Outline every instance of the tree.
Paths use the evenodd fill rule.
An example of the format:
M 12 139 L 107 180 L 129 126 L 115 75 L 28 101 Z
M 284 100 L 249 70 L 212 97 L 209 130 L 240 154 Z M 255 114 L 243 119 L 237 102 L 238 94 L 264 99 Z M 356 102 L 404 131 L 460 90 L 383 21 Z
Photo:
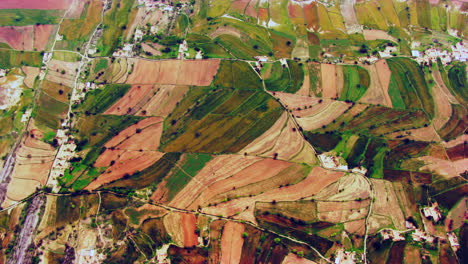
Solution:
M 244 238 L 244 239 L 248 237 L 248 233 L 247 232 L 243 232 L 242 234 L 242 238 Z

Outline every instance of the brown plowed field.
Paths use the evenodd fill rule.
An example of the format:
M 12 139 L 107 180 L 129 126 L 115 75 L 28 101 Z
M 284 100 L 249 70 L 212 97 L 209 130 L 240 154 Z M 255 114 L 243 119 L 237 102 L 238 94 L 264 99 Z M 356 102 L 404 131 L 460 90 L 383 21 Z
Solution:
M 0 41 L 8 44 L 12 48 L 18 50 L 33 50 L 33 42 L 32 42 L 34 34 L 33 33 L 33 26 L 19 26 L 17 27 L 9 26 L 7 27 L 0 27 Z
M 40 68 L 25 66 L 23 66 L 22 69 L 26 76 L 25 77 L 24 82 L 27 87 L 31 88 L 33 87 L 35 78 L 37 77 L 40 71 Z
M 282 264 L 316 264 L 316 262 L 309 260 L 305 258 L 298 257 L 298 256 L 292 253 L 289 253 L 281 263 Z
M 312 107 L 313 114 L 306 116 L 302 116 L 296 120 L 304 130 L 313 130 L 321 127 L 330 123 L 337 118 L 342 115 L 345 110 L 349 107 L 347 103 L 339 101 L 334 101 L 329 104 L 323 102 L 324 106 L 316 107 L 317 108 Z
M 141 171 L 150 166 L 162 157 L 165 154 L 157 151 L 138 151 L 128 150 L 121 154 L 117 159 L 113 160 L 115 163 L 104 171 L 105 172 L 87 186 L 84 190 L 93 190 L 98 188 L 106 184 L 119 179 L 126 175 L 130 175 L 136 172 Z M 102 155 L 103 156 L 108 155 L 112 151 L 106 150 Z M 105 157 L 100 160 L 106 160 L 109 158 Z M 109 155 L 113 155 L 116 153 L 112 153 Z M 109 166 L 110 164 L 105 165 Z
M 24 0 L 20 1 L 16 0 L 4 0 L 0 1 L 0 9 L 44 9 L 42 10 L 49 9 L 67 9 L 70 5 L 72 2 L 72 0 L 49 0 L 45 1 L 29 0 Z
M 201 194 L 192 204 L 192 208 L 206 203 L 210 198 L 214 196 L 234 189 L 240 187 L 264 180 L 274 176 L 282 170 L 292 165 L 293 164 L 288 162 L 277 160 L 269 159 L 265 159 L 257 162 L 253 164 L 239 172 L 227 178 L 218 181 L 207 187 Z
M 182 213 L 181 216 L 181 223 L 183 231 L 184 237 L 184 246 L 187 247 L 192 247 L 198 245 L 198 237 L 196 233 L 195 233 L 197 226 L 196 227 L 197 220 L 196 216 L 193 214 L 186 213 Z
M 421 171 L 430 171 L 447 178 L 450 178 L 458 176 L 462 173 L 465 172 L 468 167 L 468 158 L 453 161 L 442 159 L 435 158 L 431 156 L 425 156 L 417 159 L 422 160 L 426 165 L 420 168 Z
M 127 79 L 127 83 L 136 84 L 161 84 L 184 85 L 206 86 L 210 84 L 218 69 L 220 60 L 211 59 L 213 60 L 169 60 L 159 61 L 135 60 L 134 70 Z
M 159 91 L 147 102 L 137 114 L 137 115 L 144 116 L 143 111 L 147 111 L 145 115 L 160 116 L 164 117 L 168 115 L 175 108 L 176 104 L 182 100 L 189 88 L 188 86 L 163 85 L 158 87 Z
M 180 208 L 186 208 L 210 185 L 217 181 L 225 178 L 238 172 L 256 162 L 260 160 L 261 158 L 251 156 L 233 155 L 219 155 L 207 163 L 204 168 L 200 170 L 196 176 L 177 194 L 170 204 L 172 206 Z
M 280 99 L 280 102 L 284 105 L 289 109 L 293 110 L 297 110 L 299 108 L 304 109 L 307 107 L 317 105 L 320 99 L 320 98 L 306 96 L 294 94 L 279 92 L 275 92 L 274 96 Z
M 137 111 L 133 108 L 136 106 L 145 98 L 150 99 L 149 94 L 150 95 L 153 89 L 153 85 L 133 85 L 130 90 L 103 114 L 116 115 L 126 115 L 130 114 L 134 111 Z
M 452 114 L 452 110 L 451 103 L 456 102 L 456 100 L 450 93 L 449 97 L 446 93 L 448 90 L 443 81 L 439 71 L 434 70 L 432 74 L 434 78 L 436 85 L 432 86 L 432 93 L 434 100 L 436 108 L 435 114 L 433 122 L 434 128 L 437 130 L 441 129 L 447 122 L 450 118 Z
M 242 233 L 244 232 L 244 225 L 239 223 L 231 222 L 227 222 L 224 227 L 221 239 L 221 263 L 232 263 L 230 264 L 240 263 L 241 256 L 242 252 L 242 248 L 244 241 L 242 237 Z
M 322 79 L 321 86 L 323 90 L 323 97 L 328 98 L 334 98 L 338 97 L 339 92 L 342 88 L 343 84 L 343 79 L 339 80 L 340 75 L 339 72 L 342 72 L 340 67 L 336 65 L 332 64 L 321 64 L 321 75 Z
M 237 213 L 241 213 L 236 218 L 245 220 L 255 222 L 254 212 L 255 202 L 260 201 L 264 202 L 279 201 L 291 201 L 298 200 L 304 197 L 308 197 L 316 194 L 324 188 L 337 180 L 345 174 L 343 172 L 339 172 L 327 170 L 320 167 L 314 167 L 307 177 L 296 184 L 280 188 L 269 190 L 259 195 L 251 197 L 246 197 L 232 200 L 228 202 L 222 203 L 216 206 L 208 207 L 203 209 L 204 212 L 211 213 L 217 215 L 221 214 L 225 216 L 231 216 Z
M 139 129 L 143 129 L 158 123 L 162 123 L 163 119 L 159 117 L 150 117 L 140 121 L 134 125 L 131 126 L 127 128 L 122 131 L 116 136 L 110 140 L 105 144 L 105 147 L 108 148 L 115 147 L 125 141 L 131 137 L 135 135 L 137 135 L 136 130 Z M 140 149 L 138 146 L 136 149 Z
M 391 73 L 385 60 L 381 60 L 376 63 L 372 65 L 368 65 L 364 66 L 368 71 L 370 76 L 370 84 L 366 92 L 363 96 L 359 101 L 360 102 L 368 103 L 373 104 L 381 104 L 385 106 L 392 107 L 392 103 L 390 98 L 388 94 L 388 87 Z
M 54 25 L 35 25 L 34 28 L 34 48 L 38 50 L 38 51 L 45 50 L 50 37 L 56 26 Z

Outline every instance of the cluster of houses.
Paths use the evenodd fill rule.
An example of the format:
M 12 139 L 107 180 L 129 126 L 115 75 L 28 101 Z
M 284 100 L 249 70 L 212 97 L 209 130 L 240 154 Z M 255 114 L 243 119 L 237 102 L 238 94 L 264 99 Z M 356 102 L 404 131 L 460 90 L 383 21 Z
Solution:
M 447 65 L 453 61 L 459 61 L 464 62 L 468 61 L 468 49 L 465 47 L 464 42 L 457 42 L 455 45 L 451 46 L 451 51 L 444 50 L 437 48 L 432 47 L 423 51 L 421 51 L 414 49 L 411 52 L 412 57 L 420 64 L 424 63 L 428 63 L 432 61 L 436 61 L 439 58 L 443 64 Z M 418 47 L 420 43 L 413 43 L 413 48 Z

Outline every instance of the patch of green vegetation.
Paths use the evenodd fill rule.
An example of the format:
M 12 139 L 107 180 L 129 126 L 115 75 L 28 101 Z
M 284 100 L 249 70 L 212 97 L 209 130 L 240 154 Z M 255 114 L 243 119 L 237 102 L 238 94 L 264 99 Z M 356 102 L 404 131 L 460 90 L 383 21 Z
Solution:
M 392 106 L 395 108 L 400 109 L 406 109 L 405 103 L 404 102 L 401 96 L 400 91 L 396 82 L 393 76 L 391 76 L 389 85 L 388 89 L 388 93 L 392 102 Z
M 282 65 L 279 61 L 273 63 L 272 66 L 270 77 L 265 80 L 265 84 L 268 90 L 273 91 L 279 91 L 293 93 L 297 92 L 301 87 L 303 83 L 304 79 L 304 72 L 302 67 L 295 61 L 291 60 L 287 60 L 287 67 Z
M 42 65 L 42 53 L 38 52 L 26 51 L 20 51 L 14 50 L 0 49 L 0 68 L 6 69 L 16 67 L 26 66 L 39 67 Z
M 215 43 L 218 43 L 231 54 L 235 57 L 241 59 L 252 60 L 254 56 L 266 55 L 271 51 L 263 48 L 257 44 L 250 46 L 240 39 L 234 36 L 230 35 L 220 35 L 214 39 Z
M 212 159 L 211 155 L 206 154 L 188 153 L 182 163 L 175 167 L 173 171 L 166 180 L 166 187 L 168 190 L 168 200 L 171 201 L 175 196 L 194 176 L 204 167 L 206 163 Z
M 99 59 L 96 64 L 94 68 L 94 73 L 97 73 L 102 70 L 107 68 L 108 66 L 108 60 L 106 59 Z
M 364 95 L 367 89 L 370 84 L 370 78 L 369 74 L 366 69 L 360 66 L 348 65 L 343 66 L 344 86 L 339 97 L 340 100 L 348 100 L 356 102 Z
M 61 11 L 59 10 L 50 10 L 28 9 L 0 9 L 0 26 L 15 26 L 38 25 L 52 24 L 56 24 L 60 21 Z
M 118 0 L 116 1 L 112 1 L 112 6 L 110 10 L 106 12 L 104 17 L 103 24 L 105 30 L 103 35 L 99 43 L 99 48 L 101 56 L 110 56 L 117 47 L 121 41 L 123 31 L 126 29 L 133 4 L 135 0 Z
M 431 118 L 434 114 L 435 108 L 431 93 L 424 77 L 423 72 L 416 62 L 407 58 L 398 57 L 400 58 L 393 58 L 387 59 L 388 64 L 396 84 L 400 92 L 402 100 L 404 101 L 406 108 L 423 109 Z
M 218 72 L 213 83 L 215 87 L 220 88 L 233 88 L 243 90 L 262 90 L 262 84 L 257 74 L 248 63 L 240 61 L 236 61 L 222 60 L 219 67 Z
M 82 105 L 78 108 L 83 112 L 88 115 L 93 114 L 98 114 L 103 112 L 110 107 L 119 99 L 126 94 L 129 89 L 130 89 L 131 85 L 127 84 L 109 84 L 104 86 L 104 88 L 91 91 L 86 94 L 86 97 Z
M 165 153 L 163 157 L 147 168 L 142 171 L 140 171 L 108 184 L 103 187 L 105 189 L 138 189 L 145 188 L 149 186 L 157 186 L 161 181 L 174 167 L 177 162 L 181 157 L 181 153 Z
M 341 135 L 337 134 L 333 134 L 329 133 L 325 134 L 317 133 L 313 133 L 309 131 L 305 131 L 304 134 L 306 136 L 306 140 L 319 152 L 327 152 L 333 150 L 336 146 L 341 140 L 342 139 Z
M 466 72 L 466 64 L 464 63 L 457 62 L 449 69 L 448 74 L 448 78 L 450 82 L 450 86 L 449 86 L 451 89 L 453 94 L 458 98 L 465 102 L 468 102 L 468 94 Z
M 190 89 L 184 98 L 165 122 L 161 143 L 161 149 L 166 152 L 193 152 L 208 153 L 237 152 L 273 125 L 282 112 L 280 105 L 270 95 L 259 89 L 254 89 L 255 93 L 242 102 L 239 101 L 238 96 L 233 96 L 235 91 L 232 87 L 241 87 L 246 88 L 239 79 L 229 80 L 224 84 L 219 77 L 217 87 L 223 86 L 220 90 L 212 87 L 199 87 Z M 254 85 L 259 82 L 257 77 L 257 82 L 245 82 Z M 233 109 L 228 114 L 226 109 Z M 232 68 L 236 68 L 234 63 Z
M 188 44 L 189 47 L 194 47 L 196 51 L 201 50 L 204 56 L 208 58 L 233 58 L 233 56 L 227 52 L 224 48 L 217 44 L 208 37 L 197 34 L 189 33 L 187 36 L 186 40 Z
M 38 100 L 36 107 L 33 111 L 35 118 L 37 126 L 45 126 L 52 129 L 58 129 L 60 125 L 60 120 L 67 111 L 68 105 L 59 101 L 58 101 L 44 93 L 41 93 Z
M 73 52 L 59 51 L 55 51 L 53 54 L 53 59 L 54 59 L 67 62 L 76 62 L 81 60 L 81 56 L 78 54 Z

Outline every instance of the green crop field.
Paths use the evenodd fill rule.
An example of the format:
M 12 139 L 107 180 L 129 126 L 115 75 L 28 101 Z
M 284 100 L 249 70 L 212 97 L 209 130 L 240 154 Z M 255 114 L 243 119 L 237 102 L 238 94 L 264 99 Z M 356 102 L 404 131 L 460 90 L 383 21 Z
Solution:
M 26 9 L 0 9 L 0 26 L 21 26 L 41 24 L 43 25 L 48 24 L 56 24 L 60 21 L 61 11 L 59 10 L 48 10 Z
M 462 100 L 460 101 L 468 102 L 468 95 L 466 71 L 466 64 L 464 63 L 456 63 L 449 69 L 448 74 L 448 78 L 450 82 L 450 86 L 452 89 L 452 93 L 458 98 Z
M 344 86 L 339 97 L 340 100 L 344 100 L 357 101 L 364 95 L 367 89 L 370 84 L 370 78 L 369 74 L 366 69 L 359 66 L 355 66 L 347 65 L 348 66 L 343 66 Z
M 425 80 L 423 72 L 419 67 L 416 62 L 406 58 L 392 58 L 387 60 L 389 67 L 392 72 L 392 76 L 400 92 L 401 97 L 407 108 L 424 109 L 431 118 L 434 114 L 435 108 L 430 90 Z
M 103 112 L 119 99 L 126 94 L 126 92 L 130 89 L 131 85 L 125 84 L 108 84 L 103 88 L 94 90 L 87 93 L 85 100 L 82 105 L 80 105 L 79 109 L 87 114 L 98 114 Z
M 102 38 L 99 43 L 99 50 L 101 51 L 101 55 L 105 56 L 109 56 L 115 49 L 118 45 L 120 41 L 119 39 L 126 28 L 129 19 L 129 15 L 134 2 L 134 0 L 118 0 L 116 1 L 112 1 L 112 6 L 111 10 L 106 12 L 103 23 L 105 30 Z
M 13 50 L 7 49 L 0 49 L 0 68 L 4 69 L 23 66 L 27 66 L 40 67 L 42 64 L 42 55 L 40 52 L 22 51 Z

